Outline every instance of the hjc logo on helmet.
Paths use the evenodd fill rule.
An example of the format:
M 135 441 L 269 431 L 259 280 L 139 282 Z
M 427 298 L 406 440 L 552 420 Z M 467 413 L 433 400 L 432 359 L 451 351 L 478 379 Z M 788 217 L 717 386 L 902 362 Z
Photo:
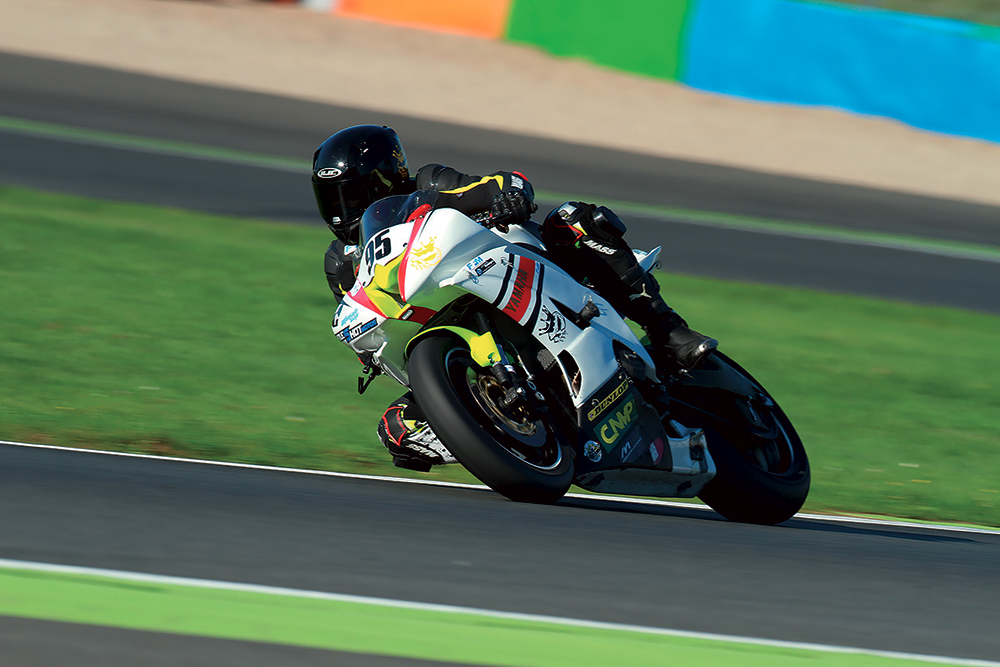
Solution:
M 334 178 L 342 175 L 343 171 L 337 168 L 323 168 L 316 173 L 319 178 Z

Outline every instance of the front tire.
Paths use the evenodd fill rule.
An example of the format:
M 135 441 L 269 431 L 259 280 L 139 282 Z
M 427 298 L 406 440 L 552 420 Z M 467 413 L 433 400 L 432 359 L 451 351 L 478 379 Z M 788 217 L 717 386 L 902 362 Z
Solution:
M 410 355 L 409 368 L 410 386 L 431 427 L 460 463 L 482 482 L 513 501 L 552 504 L 564 496 L 572 482 L 574 470 L 571 447 L 544 415 L 537 419 L 502 407 L 497 400 L 499 387 L 489 370 L 477 365 L 461 342 L 448 336 L 432 336 L 418 342 Z

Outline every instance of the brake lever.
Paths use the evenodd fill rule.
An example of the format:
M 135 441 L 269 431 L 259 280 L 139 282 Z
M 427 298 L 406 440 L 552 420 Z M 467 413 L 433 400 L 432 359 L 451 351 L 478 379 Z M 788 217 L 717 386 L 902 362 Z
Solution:
M 503 233 L 507 233 L 509 230 L 509 225 L 494 218 L 489 211 L 483 211 L 483 212 L 472 215 L 471 219 L 484 227 L 488 229 L 496 229 Z
M 367 379 L 363 377 L 358 377 L 358 390 L 359 394 L 364 394 L 368 387 L 374 379 L 383 373 L 382 368 L 376 365 L 374 355 L 371 355 L 367 361 L 365 366 L 362 371 L 363 375 L 368 375 Z

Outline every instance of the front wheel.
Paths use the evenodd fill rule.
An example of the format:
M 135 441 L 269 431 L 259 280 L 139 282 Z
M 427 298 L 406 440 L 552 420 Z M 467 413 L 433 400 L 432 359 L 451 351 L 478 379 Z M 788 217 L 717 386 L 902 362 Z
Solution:
M 411 388 L 431 427 L 460 463 L 482 482 L 511 500 L 536 503 L 552 503 L 564 496 L 573 480 L 574 467 L 570 446 L 544 415 L 536 416 L 502 406 L 503 390 L 490 371 L 477 365 L 461 342 L 446 336 L 433 336 L 418 342 L 411 353 L 408 366 Z

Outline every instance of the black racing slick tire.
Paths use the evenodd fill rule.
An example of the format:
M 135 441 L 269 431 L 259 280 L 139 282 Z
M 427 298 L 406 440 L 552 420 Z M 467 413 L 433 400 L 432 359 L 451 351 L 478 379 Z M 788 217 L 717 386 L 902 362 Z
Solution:
M 499 389 L 490 371 L 477 365 L 462 342 L 449 336 L 432 336 L 418 342 L 411 353 L 408 366 L 410 386 L 432 429 L 460 463 L 487 486 L 514 501 L 549 504 L 563 497 L 573 481 L 574 467 L 571 447 L 542 414 L 531 418 L 505 410 L 498 401 Z
M 735 438 L 711 427 L 705 429 L 709 449 L 718 473 L 699 494 L 700 499 L 731 521 L 769 525 L 781 523 L 793 517 L 801 508 L 807 496 L 810 485 L 810 468 L 804 447 L 784 413 L 776 405 L 769 417 L 774 420 L 778 433 L 777 437 L 757 443 L 754 438 Z
M 697 496 L 730 521 L 771 525 L 787 521 L 800 510 L 809 492 L 811 478 L 810 465 L 802 442 L 789 419 L 773 399 L 753 377 L 733 360 L 717 352 L 692 375 L 694 387 L 678 387 L 671 392 L 677 399 L 672 406 L 672 412 L 684 426 L 704 428 L 709 451 L 717 469 L 716 475 Z M 715 389 L 711 387 L 713 377 L 719 381 Z M 696 379 L 699 374 L 708 381 Z

